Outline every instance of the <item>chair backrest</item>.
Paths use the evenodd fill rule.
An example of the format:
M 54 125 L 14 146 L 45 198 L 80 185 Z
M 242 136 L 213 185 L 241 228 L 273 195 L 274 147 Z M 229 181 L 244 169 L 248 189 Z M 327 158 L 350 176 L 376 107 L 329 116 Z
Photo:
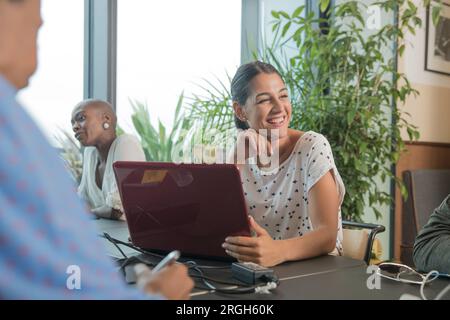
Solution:
M 343 228 L 343 248 L 344 256 L 352 258 L 358 260 L 364 260 L 365 255 L 366 253 L 368 238 L 369 233 L 363 229 L 349 229 Z
M 402 235 L 400 259 L 406 265 L 414 266 L 412 256 L 414 242 L 418 233 L 427 222 L 434 209 L 438 207 L 442 201 L 450 192 L 450 170 L 408 170 L 403 172 L 403 177 L 408 193 L 408 199 L 403 203 L 402 216 Z
M 360 223 L 348 221 L 342 221 L 343 229 L 343 251 L 344 256 L 359 260 L 364 260 L 369 266 L 370 262 L 376 234 L 384 231 L 385 227 L 381 225 L 372 224 L 366 223 Z

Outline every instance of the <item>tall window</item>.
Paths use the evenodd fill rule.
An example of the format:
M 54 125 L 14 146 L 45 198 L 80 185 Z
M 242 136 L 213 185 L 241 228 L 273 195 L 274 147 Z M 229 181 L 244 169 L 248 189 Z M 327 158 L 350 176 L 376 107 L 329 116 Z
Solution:
M 147 102 L 153 124 L 156 125 L 158 117 L 164 125 L 171 127 L 176 104 L 182 91 L 187 95 L 200 91 L 196 84 L 201 84 L 203 78 L 214 81 L 216 77 L 228 84 L 227 71 L 232 76 L 240 62 L 241 16 L 241 0 L 192 0 L 188 1 L 178 0 L 153 1 L 143 0 L 118 0 L 117 105 L 119 123 L 128 133 L 133 131 L 131 120 L 132 109 L 127 99 L 132 99 Z
M 19 93 L 19 99 L 30 114 L 40 126 L 52 143 L 56 144 L 55 135 L 60 135 L 59 128 L 71 132 L 70 120 L 71 112 L 74 105 L 83 99 L 83 76 L 84 1 L 78 0 L 66 0 L 62 1 L 48 0 L 42 0 L 42 15 L 44 24 L 40 31 L 38 40 L 39 48 L 38 54 L 39 58 L 38 70 L 32 78 L 29 87 Z
M 289 14 L 292 14 L 297 8 L 306 4 L 306 0 L 287 0 L 283 1 L 273 0 L 265 0 L 260 2 L 261 9 L 262 13 L 260 19 L 260 25 L 258 26 L 261 30 L 264 41 L 266 41 L 267 45 L 271 45 L 274 40 L 274 33 L 272 32 L 273 22 L 275 20 L 272 15 L 272 11 L 284 11 Z M 290 40 L 285 44 L 283 46 L 283 53 L 289 58 L 298 54 L 294 41 Z M 293 35 L 293 28 L 287 33 L 286 37 Z M 307 9 L 305 9 L 301 15 L 305 15 Z M 314 0 L 313 3 L 317 3 Z M 318 2 L 316 5 L 319 6 Z

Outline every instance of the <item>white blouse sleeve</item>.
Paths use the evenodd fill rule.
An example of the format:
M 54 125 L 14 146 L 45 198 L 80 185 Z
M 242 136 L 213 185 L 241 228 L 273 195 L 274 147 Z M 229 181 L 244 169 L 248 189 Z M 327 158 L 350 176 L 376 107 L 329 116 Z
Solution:
M 111 165 L 107 168 L 109 172 L 105 176 L 104 178 L 107 179 L 106 184 L 106 197 L 105 201 L 107 206 L 123 212 L 123 207 L 121 201 L 112 166 L 114 162 L 119 161 L 146 161 L 144 152 L 140 143 L 137 138 L 131 135 L 125 134 L 117 138 L 117 141 L 113 151 Z
M 333 174 L 337 187 L 340 206 L 342 203 L 344 198 L 345 192 L 344 184 L 335 164 L 331 147 L 327 139 L 322 134 L 316 134 L 315 136 L 310 138 L 310 148 L 307 157 L 307 169 L 306 182 L 307 192 L 309 193 L 310 189 L 327 173 L 331 170 Z
M 83 156 L 83 167 L 81 180 L 77 192 L 79 197 L 82 199 L 92 207 L 92 203 L 90 198 L 88 194 L 88 184 L 92 178 L 91 176 L 90 159 L 92 156 L 92 149 L 88 147 L 84 149 Z
M 117 144 L 114 151 L 113 158 L 113 163 L 117 161 L 145 161 L 145 155 L 139 140 L 135 137 L 131 135 L 126 134 L 117 138 Z

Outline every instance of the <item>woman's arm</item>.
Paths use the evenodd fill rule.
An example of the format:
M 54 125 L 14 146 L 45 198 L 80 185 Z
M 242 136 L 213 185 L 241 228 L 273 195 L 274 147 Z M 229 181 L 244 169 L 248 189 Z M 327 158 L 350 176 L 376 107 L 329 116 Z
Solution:
M 310 203 L 308 207 L 313 230 L 301 237 L 285 240 L 286 261 L 304 259 L 329 253 L 335 250 L 338 227 L 339 198 L 335 180 L 330 170 L 312 187 L 309 193 Z
M 102 191 L 105 198 L 105 202 L 103 206 L 91 210 L 97 217 L 109 219 L 118 220 L 122 217 L 124 217 L 123 212 L 122 203 L 120 197 L 113 170 L 112 164 L 117 161 L 145 161 L 145 156 L 139 141 L 134 136 L 128 135 L 123 135 L 118 138 L 112 157 L 111 165 L 107 167 L 105 171 Z
M 234 257 L 241 261 L 247 261 L 254 262 L 263 266 L 270 267 L 286 261 L 305 259 L 329 253 L 335 248 L 337 235 L 338 223 L 339 198 L 335 180 L 330 170 L 311 189 L 309 193 L 310 197 L 310 203 L 309 208 L 311 221 L 313 226 L 313 230 L 303 236 L 285 240 L 273 240 L 266 230 L 260 226 L 250 217 L 250 222 L 252 229 L 256 232 L 256 237 L 228 237 L 223 246 L 229 255 Z

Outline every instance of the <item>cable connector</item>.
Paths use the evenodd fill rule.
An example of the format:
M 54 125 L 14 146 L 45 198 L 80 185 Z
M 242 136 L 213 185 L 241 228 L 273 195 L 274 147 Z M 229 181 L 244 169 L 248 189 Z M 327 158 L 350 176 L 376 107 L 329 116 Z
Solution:
M 267 285 L 256 287 L 255 289 L 255 293 L 258 294 L 268 294 L 272 293 L 269 291 L 276 289 L 278 285 L 276 282 L 270 282 L 266 284 Z

